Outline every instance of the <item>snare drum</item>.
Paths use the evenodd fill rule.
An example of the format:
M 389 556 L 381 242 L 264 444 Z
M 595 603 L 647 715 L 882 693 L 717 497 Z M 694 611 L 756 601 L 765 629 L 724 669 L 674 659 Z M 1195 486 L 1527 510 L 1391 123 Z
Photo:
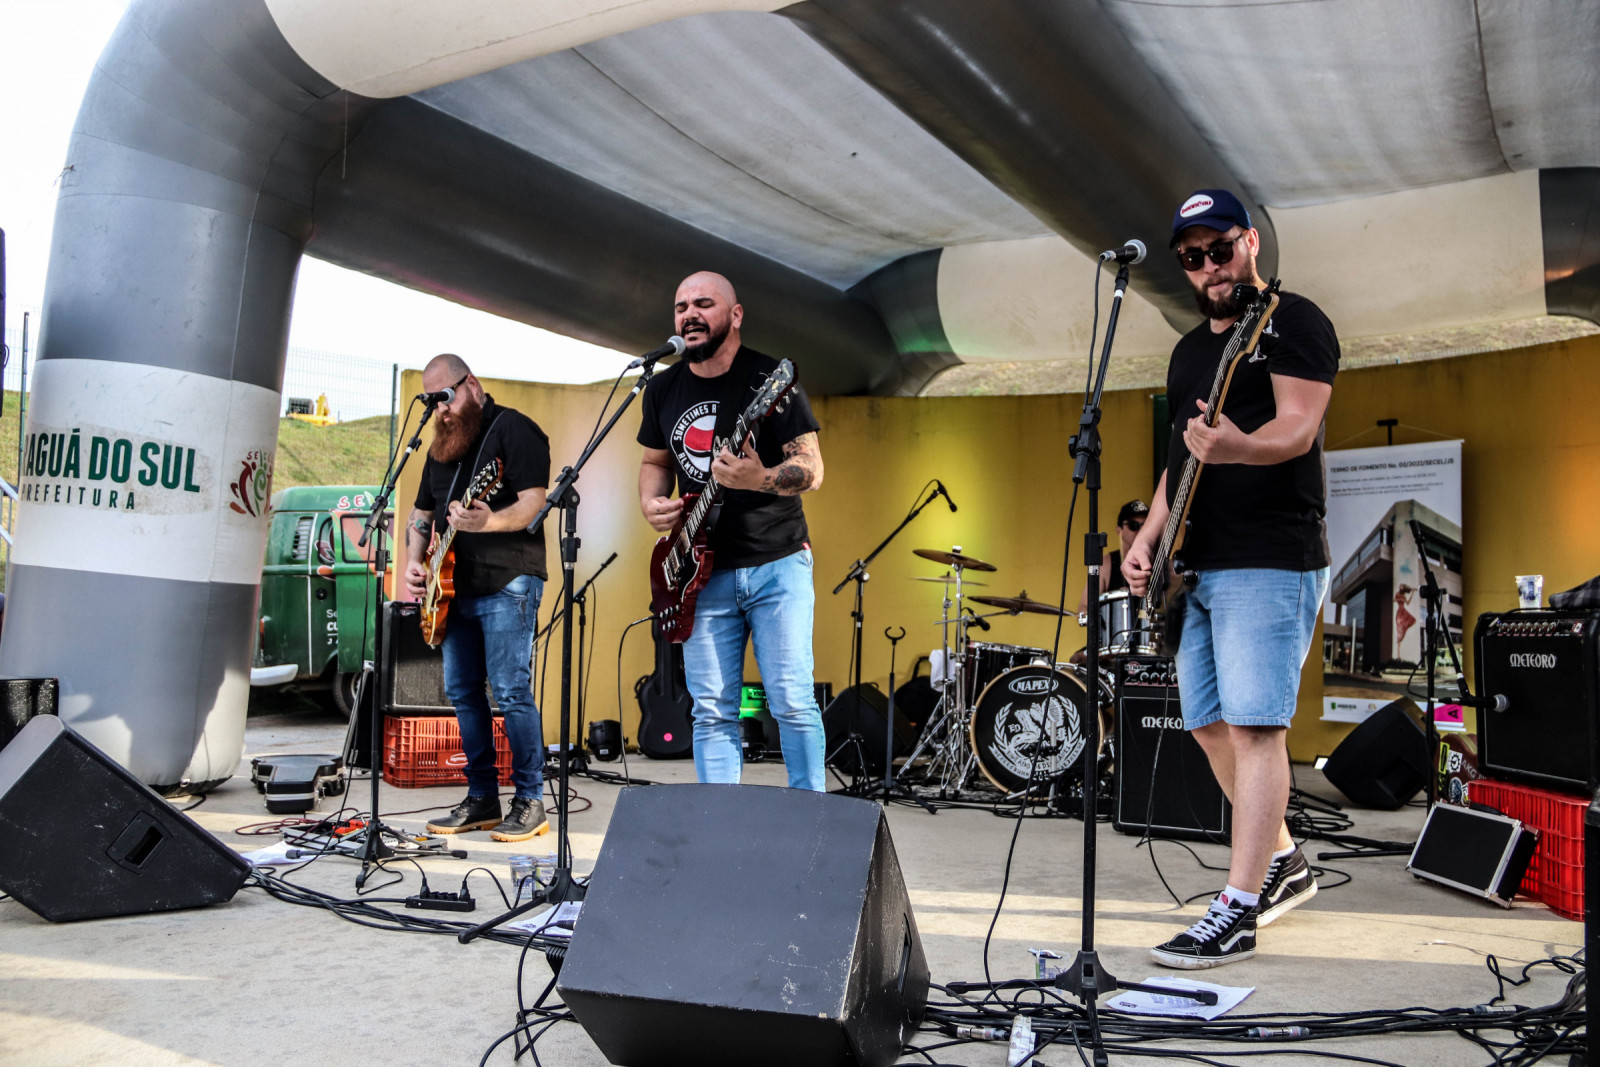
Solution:
M 965 661 L 965 693 L 967 706 L 972 707 L 978 697 L 992 681 L 1008 670 L 1037 662 L 1046 662 L 1049 658 L 1047 651 L 1041 648 L 977 642 L 968 645 Z
M 1155 654 L 1154 640 L 1149 624 L 1138 616 L 1143 599 L 1133 595 L 1130 590 L 1121 589 L 1102 594 L 1099 598 L 1100 650 L 1102 655 Z
M 1039 664 L 1013 668 L 993 680 L 980 695 L 969 724 L 969 737 L 981 772 L 998 788 L 1008 794 L 1027 794 L 1042 798 L 1050 792 L 1082 781 L 1087 740 L 1086 715 L 1096 714 L 1101 727 L 1099 737 L 1103 747 L 1107 739 L 1113 690 L 1105 676 L 1100 677 L 1099 698 L 1091 709 L 1082 670 L 1074 666 L 1061 669 Z

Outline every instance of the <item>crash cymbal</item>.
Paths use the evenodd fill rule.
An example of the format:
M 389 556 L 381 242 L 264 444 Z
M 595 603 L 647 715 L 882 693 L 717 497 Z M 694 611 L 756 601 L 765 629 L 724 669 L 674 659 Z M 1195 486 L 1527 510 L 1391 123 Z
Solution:
M 911 580 L 940 583 L 953 586 L 958 580 L 953 576 L 938 576 L 934 577 L 920 576 L 915 576 Z M 960 582 L 963 587 L 977 586 L 986 587 L 987 583 L 964 579 Z
M 975 595 L 967 599 L 976 603 L 999 608 L 1015 613 L 1026 612 L 1044 614 L 1053 616 L 1069 614 L 1056 606 L 1030 599 L 1024 590 L 1018 597 L 1007 597 Z
M 959 566 L 965 569 L 989 572 L 997 571 L 997 566 L 979 559 L 961 554 L 958 546 L 951 552 L 932 549 L 913 549 L 914 555 L 949 566 Z

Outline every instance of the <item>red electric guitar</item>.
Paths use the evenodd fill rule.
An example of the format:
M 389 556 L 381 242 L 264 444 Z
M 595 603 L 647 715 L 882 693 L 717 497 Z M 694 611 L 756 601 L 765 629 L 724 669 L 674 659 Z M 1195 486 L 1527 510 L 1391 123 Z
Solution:
M 686 641 L 692 633 L 696 599 L 712 573 L 714 553 L 708 546 L 712 516 L 724 490 L 709 473 L 706 487 L 701 493 L 683 495 L 684 508 L 674 528 L 658 540 L 651 557 L 651 607 L 663 638 L 676 644 Z M 740 416 L 729 440 L 744 443 L 755 423 L 766 417 L 795 386 L 795 372 L 792 363 L 785 359 L 770 374 Z

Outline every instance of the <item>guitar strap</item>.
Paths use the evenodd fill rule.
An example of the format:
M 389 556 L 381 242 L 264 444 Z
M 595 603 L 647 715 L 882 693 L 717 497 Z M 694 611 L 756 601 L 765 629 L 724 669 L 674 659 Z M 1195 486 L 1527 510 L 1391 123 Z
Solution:
M 750 395 L 757 373 L 747 349 L 741 346 L 722 381 L 722 389 L 713 430 L 713 460 L 720 442 L 728 442 Z M 714 532 L 727 492 L 706 517 L 705 531 L 708 536 Z M 759 431 L 759 427 L 752 427 L 752 439 Z

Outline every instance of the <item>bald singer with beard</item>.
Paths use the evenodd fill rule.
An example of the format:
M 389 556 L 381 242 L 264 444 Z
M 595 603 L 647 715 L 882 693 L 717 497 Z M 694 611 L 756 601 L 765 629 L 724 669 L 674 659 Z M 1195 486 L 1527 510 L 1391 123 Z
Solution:
M 539 426 L 520 412 L 495 404 L 459 355 L 441 354 L 426 364 L 422 385 L 429 393 L 453 389 L 453 399 L 436 407 L 435 431 L 406 533 L 405 588 L 415 600 L 424 596 L 427 577 L 425 558 L 433 533 L 454 526 L 454 598 L 450 601 L 443 641 L 444 684 L 457 716 L 467 767 L 468 795 L 454 810 L 426 824 L 430 832 L 445 834 L 489 829 L 494 840 L 519 842 L 549 830 L 542 799 L 544 755 L 542 722 L 531 692 L 530 669 L 536 620 L 547 572 L 544 530 L 527 528 L 545 502 L 550 466 L 549 440 Z M 502 816 L 491 711 L 486 694 L 486 682 L 498 704 L 511 750 L 514 794 L 508 814 Z M 478 472 L 497 458 L 504 468 L 498 487 L 469 506 L 461 502 Z

